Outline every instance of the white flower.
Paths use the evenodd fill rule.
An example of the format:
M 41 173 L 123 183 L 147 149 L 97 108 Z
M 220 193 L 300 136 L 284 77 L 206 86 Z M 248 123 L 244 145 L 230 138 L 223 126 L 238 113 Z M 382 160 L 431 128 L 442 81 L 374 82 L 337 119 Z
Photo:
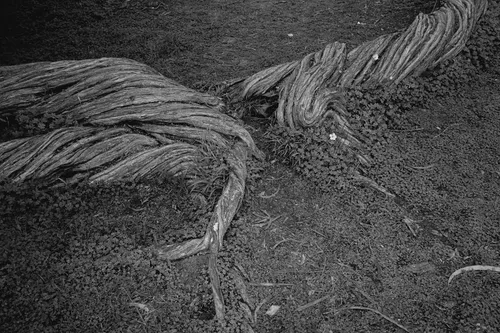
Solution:
M 335 133 L 331 133 L 329 136 L 329 138 L 331 141 L 335 141 L 337 137 Z

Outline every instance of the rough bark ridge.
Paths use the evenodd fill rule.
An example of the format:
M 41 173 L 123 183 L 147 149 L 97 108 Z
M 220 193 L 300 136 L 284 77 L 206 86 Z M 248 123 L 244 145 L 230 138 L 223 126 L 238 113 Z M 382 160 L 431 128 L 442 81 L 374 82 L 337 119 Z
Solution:
M 198 181 L 194 170 L 203 155 L 202 145 L 225 151 L 229 172 L 229 179 L 218 202 L 204 237 L 153 250 L 162 258 L 172 260 L 183 258 L 208 249 L 215 257 L 222 244 L 222 239 L 241 203 L 244 193 L 246 174 L 246 161 L 248 152 L 262 158 L 262 154 L 256 147 L 249 133 L 231 118 L 218 111 L 222 104 L 218 98 L 186 88 L 164 77 L 149 67 L 131 60 L 106 58 L 93 60 L 38 63 L 0 68 L 0 116 L 7 117 L 26 112 L 35 117 L 45 114 L 71 118 L 76 126 L 60 128 L 45 134 L 0 143 L 0 178 L 15 182 L 42 180 L 51 185 L 57 184 L 58 179 L 70 184 L 86 179 L 90 183 L 123 180 L 137 180 L 162 177 L 185 177 L 188 183 Z M 218 317 L 223 317 L 223 302 L 216 276 L 215 259 L 211 259 L 210 267 Z
M 337 137 L 341 138 L 340 142 L 347 147 L 360 145 L 345 117 L 346 111 L 343 96 L 344 88 L 355 86 L 372 87 L 380 85 L 387 86 L 396 85 L 406 78 L 419 75 L 426 70 L 456 56 L 464 47 L 475 25 L 487 9 L 487 0 L 448 0 L 442 8 L 430 14 L 419 14 L 412 24 L 405 31 L 388 34 L 367 42 L 348 52 L 344 43 L 328 44 L 323 50 L 307 55 L 304 59 L 275 66 L 257 73 L 245 79 L 231 82 L 226 88 L 227 92 L 235 102 L 263 96 L 279 96 L 279 104 L 275 114 L 279 124 L 293 128 L 307 127 L 319 123 L 326 117 L 333 117 L 338 129 Z

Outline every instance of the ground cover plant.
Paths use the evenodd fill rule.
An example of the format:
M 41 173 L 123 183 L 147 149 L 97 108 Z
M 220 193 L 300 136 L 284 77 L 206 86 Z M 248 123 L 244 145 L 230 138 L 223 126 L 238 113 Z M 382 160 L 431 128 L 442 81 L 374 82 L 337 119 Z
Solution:
M 387 193 L 356 180 L 350 157 L 329 149 L 329 127 L 317 127 L 298 133 L 272 127 L 269 120 L 245 112 L 242 120 L 269 158 L 263 162 L 252 161 L 246 200 L 227 235 L 218 264 L 227 313 L 224 323 L 215 320 L 205 254 L 174 262 L 165 262 L 151 255 L 150 247 L 201 236 L 212 211 L 213 200 L 186 191 L 184 184 L 167 180 L 138 184 L 107 184 L 47 189 L 41 184 L 1 185 L 0 330 L 6 332 L 122 332 L 235 332 L 252 330 L 256 332 L 495 332 L 500 330 L 499 314 L 500 274 L 490 271 L 463 272 L 448 283 L 449 276 L 458 268 L 475 265 L 499 266 L 500 195 L 498 68 L 498 2 L 491 1 L 489 15 L 459 58 L 392 91 L 352 91 L 351 108 L 354 126 L 369 140 L 371 166 L 363 172 Z M 280 2 L 244 1 L 244 5 L 226 1 L 112 1 L 44 2 L 8 1 L 2 14 L 17 17 L 15 26 L 3 22 L 1 65 L 43 60 L 82 59 L 105 56 L 128 57 L 151 65 L 165 75 L 191 87 L 208 90 L 224 80 L 247 75 L 274 64 L 296 59 L 336 40 L 355 45 L 384 33 L 407 27 L 419 11 L 430 12 L 440 3 L 433 1 L 338 1 Z M 48 119 L 39 126 L 26 119 L 15 130 L 37 131 L 68 120 Z M 208 194 L 218 190 L 216 178 L 213 187 L 204 189 Z

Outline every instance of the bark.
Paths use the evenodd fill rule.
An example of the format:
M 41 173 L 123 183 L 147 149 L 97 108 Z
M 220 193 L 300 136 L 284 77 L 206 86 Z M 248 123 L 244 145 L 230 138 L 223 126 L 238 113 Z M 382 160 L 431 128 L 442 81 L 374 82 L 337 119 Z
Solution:
M 249 133 L 230 117 L 219 111 L 223 104 L 218 98 L 186 88 L 163 76 L 148 66 L 126 59 L 103 58 L 92 60 L 49 62 L 0 67 L 0 116 L 6 117 L 27 114 L 36 119 L 48 114 L 57 117 L 69 117 L 75 126 L 65 127 L 40 135 L 0 143 L 0 177 L 13 181 L 43 180 L 51 184 L 59 178 L 70 184 L 86 177 L 92 182 L 123 180 L 135 180 L 165 176 L 178 176 L 189 172 L 201 156 L 200 145 L 207 143 L 226 150 L 232 140 L 241 140 L 254 155 L 261 157 L 262 153 L 256 147 Z
M 464 47 L 474 27 L 487 8 L 487 0 L 448 0 L 443 7 L 430 14 L 419 14 L 412 24 L 404 31 L 381 36 L 374 40 L 366 42 L 348 52 L 345 45 L 337 42 L 326 46 L 324 50 L 309 54 L 301 61 L 291 62 L 266 69 L 243 80 L 231 82 L 226 89 L 234 102 L 272 96 L 278 97 L 279 102 L 275 115 L 279 124 L 293 128 L 311 126 L 321 122 L 326 117 L 333 117 L 337 127 L 336 135 L 347 150 L 360 146 L 355 134 L 346 120 L 346 112 L 343 92 L 345 88 L 356 86 L 369 87 L 396 85 L 408 77 L 414 77 L 457 55 Z M 363 156 L 359 156 L 360 160 L 366 160 Z

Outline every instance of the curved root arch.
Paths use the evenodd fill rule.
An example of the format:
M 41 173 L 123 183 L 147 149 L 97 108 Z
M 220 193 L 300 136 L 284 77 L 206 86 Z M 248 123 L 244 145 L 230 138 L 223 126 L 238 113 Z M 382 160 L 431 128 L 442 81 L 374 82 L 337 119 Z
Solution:
M 346 111 L 342 92 L 344 88 L 352 86 L 363 86 L 367 87 L 381 85 L 388 86 L 395 85 L 410 76 L 417 76 L 426 70 L 457 55 L 463 48 L 479 18 L 483 15 L 487 7 L 487 0 L 449 0 L 442 8 L 428 15 L 420 14 L 405 31 L 385 35 L 361 45 L 347 53 L 345 43 L 335 43 L 327 45 L 325 49 L 308 55 L 301 61 L 290 62 L 266 69 L 253 75 L 242 81 L 234 82 L 227 87 L 235 102 L 264 95 L 279 95 L 279 104 L 275 114 L 280 125 L 292 127 L 308 127 L 322 121 L 327 116 L 333 116 L 338 129 L 337 137 L 342 138 L 341 142 L 348 147 L 358 146 L 359 142 L 355 138 L 345 117 Z

